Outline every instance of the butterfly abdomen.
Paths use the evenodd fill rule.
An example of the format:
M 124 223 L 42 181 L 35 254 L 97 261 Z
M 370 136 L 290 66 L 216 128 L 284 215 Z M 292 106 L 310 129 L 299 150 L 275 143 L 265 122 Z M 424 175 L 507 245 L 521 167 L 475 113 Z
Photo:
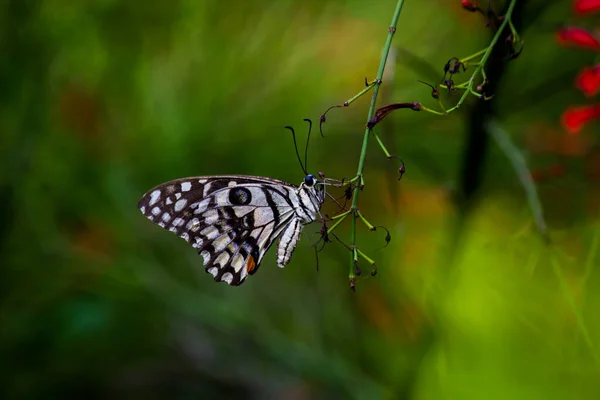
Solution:
M 283 232 L 279 241 L 277 252 L 277 263 L 280 268 L 284 267 L 288 264 L 295 249 L 298 243 L 302 229 L 302 223 L 297 219 L 290 223 Z

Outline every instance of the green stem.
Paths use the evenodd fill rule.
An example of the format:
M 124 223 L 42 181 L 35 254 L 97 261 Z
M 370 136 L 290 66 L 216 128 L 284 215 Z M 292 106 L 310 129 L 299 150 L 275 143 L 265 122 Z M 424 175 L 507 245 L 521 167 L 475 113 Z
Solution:
M 352 282 L 353 279 L 355 279 L 355 262 L 357 258 L 355 243 L 356 243 L 356 215 L 353 215 L 351 219 L 351 245 L 352 247 L 351 258 L 349 274 L 349 278 Z
M 470 90 L 471 94 L 472 94 L 477 97 L 480 98 L 481 98 L 482 94 L 483 93 L 479 93 L 472 89 Z
M 359 210 L 356 210 L 356 212 L 360 218 L 367 227 L 368 229 L 372 231 L 375 230 L 375 227 L 371 224 L 370 223 L 362 214 Z
M 341 215 L 341 219 L 340 217 L 337 222 L 332 225 L 327 231 L 327 234 L 331 234 L 346 218 L 349 214 L 350 210 Z
M 443 111 L 443 113 L 440 113 L 434 112 L 434 114 L 443 115 L 447 114 L 447 112 L 440 98 L 438 97 L 437 101 L 439 106 Z M 422 110 L 425 110 L 425 108 L 426 107 L 422 106 Z
M 482 73 L 483 69 L 495 46 L 503 32 L 506 26 L 511 19 L 513 10 L 517 0 L 511 0 L 510 4 L 506 13 L 503 21 L 486 50 L 480 61 L 480 65 L 476 68 L 468 82 L 468 88 L 471 89 L 476 76 L 481 73 L 485 78 L 485 72 Z M 470 90 L 466 90 L 463 94 L 455 106 L 447 110 L 447 113 L 454 111 L 460 107 L 470 92 Z
M 480 55 L 485 53 L 487 49 L 483 49 L 483 50 L 477 52 L 471 55 L 461 59 L 459 60 L 464 63 L 466 61 L 468 61 L 479 56 Z
M 513 36 L 513 41 L 518 41 L 519 39 L 518 33 L 512 22 L 512 21 L 509 20 L 509 24 L 511 31 L 511 32 Z
M 375 262 L 364 253 L 360 250 L 357 247 L 356 250 L 358 254 L 358 255 L 365 259 L 371 266 L 375 266 Z
M 340 214 L 334 216 L 330 219 L 334 220 L 346 217 L 350 212 L 352 210 L 348 210 Z
M 404 0 L 398 0 L 388 32 L 388 35 L 383 49 L 377 74 L 367 118 L 367 122 L 371 120 L 375 112 L 377 98 L 381 84 L 386 64 L 392 41 L 404 2 Z M 370 130 L 367 126 L 365 130 L 357 172 L 357 177 L 360 177 L 362 184 L 362 177 L 369 139 Z M 356 242 L 356 217 L 354 214 L 351 223 L 351 246 L 355 246 Z M 356 210 L 359 194 L 359 188 L 358 186 L 354 188 L 351 209 Z M 350 268 L 350 278 L 354 278 L 354 265 L 355 253 L 353 251 Z
M 365 87 L 362 91 L 358 93 L 350 99 L 348 100 L 344 103 L 344 106 L 348 106 L 349 105 L 362 96 L 369 91 L 375 86 L 377 81 L 372 81 L 374 82 L 369 83 L 367 87 Z
M 439 112 L 431 109 L 424 106 L 422 106 L 421 111 L 425 111 L 436 115 L 444 116 L 448 114 L 449 113 L 445 110 L 443 111 L 445 112 Z M 445 108 L 442 107 L 441 102 L 439 103 L 442 109 L 444 109 Z
M 381 139 L 377 134 L 377 133 L 373 131 L 374 136 L 381 148 L 385 155 L 387 159 L 391 158 L 391 155 L 383 143 Z

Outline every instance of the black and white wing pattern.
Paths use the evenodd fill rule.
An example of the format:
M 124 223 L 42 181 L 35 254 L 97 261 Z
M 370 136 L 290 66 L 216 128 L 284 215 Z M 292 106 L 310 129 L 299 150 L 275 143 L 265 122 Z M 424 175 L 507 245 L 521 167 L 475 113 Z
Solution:
M 151 221 L 181 237 L 193 246 L 203 258 L 205 270 L 213 276 L 216 281 L 222 281 L 235 286 L 240 285 L 248 276 L 256 272 L 266 252 L 278 237 L 277 262 L 279 267 L 284 267 L 290 260 L 292 253 L 297 245 L 303 225 L 315 221 L 324 200 L 324 186 L 312 175 L 307 175 L 300 186 L 269 178 L 238 175 L 182 178 L 164 183 L 148 191 L 138 203 L 139 210 Z

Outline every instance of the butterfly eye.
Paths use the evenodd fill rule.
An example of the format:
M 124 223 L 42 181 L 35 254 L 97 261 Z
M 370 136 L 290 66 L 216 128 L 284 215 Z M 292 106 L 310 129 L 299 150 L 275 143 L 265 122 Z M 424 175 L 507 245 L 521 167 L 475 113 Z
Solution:
M 314 175 L 310 174 L 308 175 L 306 175 L 304 182 L 305 185 L 309 187 L 311 187 L 316 183 L 316 179 Z

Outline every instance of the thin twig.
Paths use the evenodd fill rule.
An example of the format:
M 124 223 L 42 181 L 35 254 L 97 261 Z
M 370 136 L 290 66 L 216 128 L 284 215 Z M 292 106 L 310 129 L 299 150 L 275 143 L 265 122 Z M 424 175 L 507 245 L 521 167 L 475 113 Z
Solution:
M 484 68 L 496 44 L 503 32 L 506 26 L 512 18 L 512 14 L 517 0 L 511 0 L 510 4 L 505 15 L 502 23 L 496 32 L 480 61 L 468 82 L 467 88 L 458 102 L 455 106 L 447 110 L 446 114 L 456 110 L 461 106 L 473 88 L 475 77 L 479 74 L 484 72 Z

